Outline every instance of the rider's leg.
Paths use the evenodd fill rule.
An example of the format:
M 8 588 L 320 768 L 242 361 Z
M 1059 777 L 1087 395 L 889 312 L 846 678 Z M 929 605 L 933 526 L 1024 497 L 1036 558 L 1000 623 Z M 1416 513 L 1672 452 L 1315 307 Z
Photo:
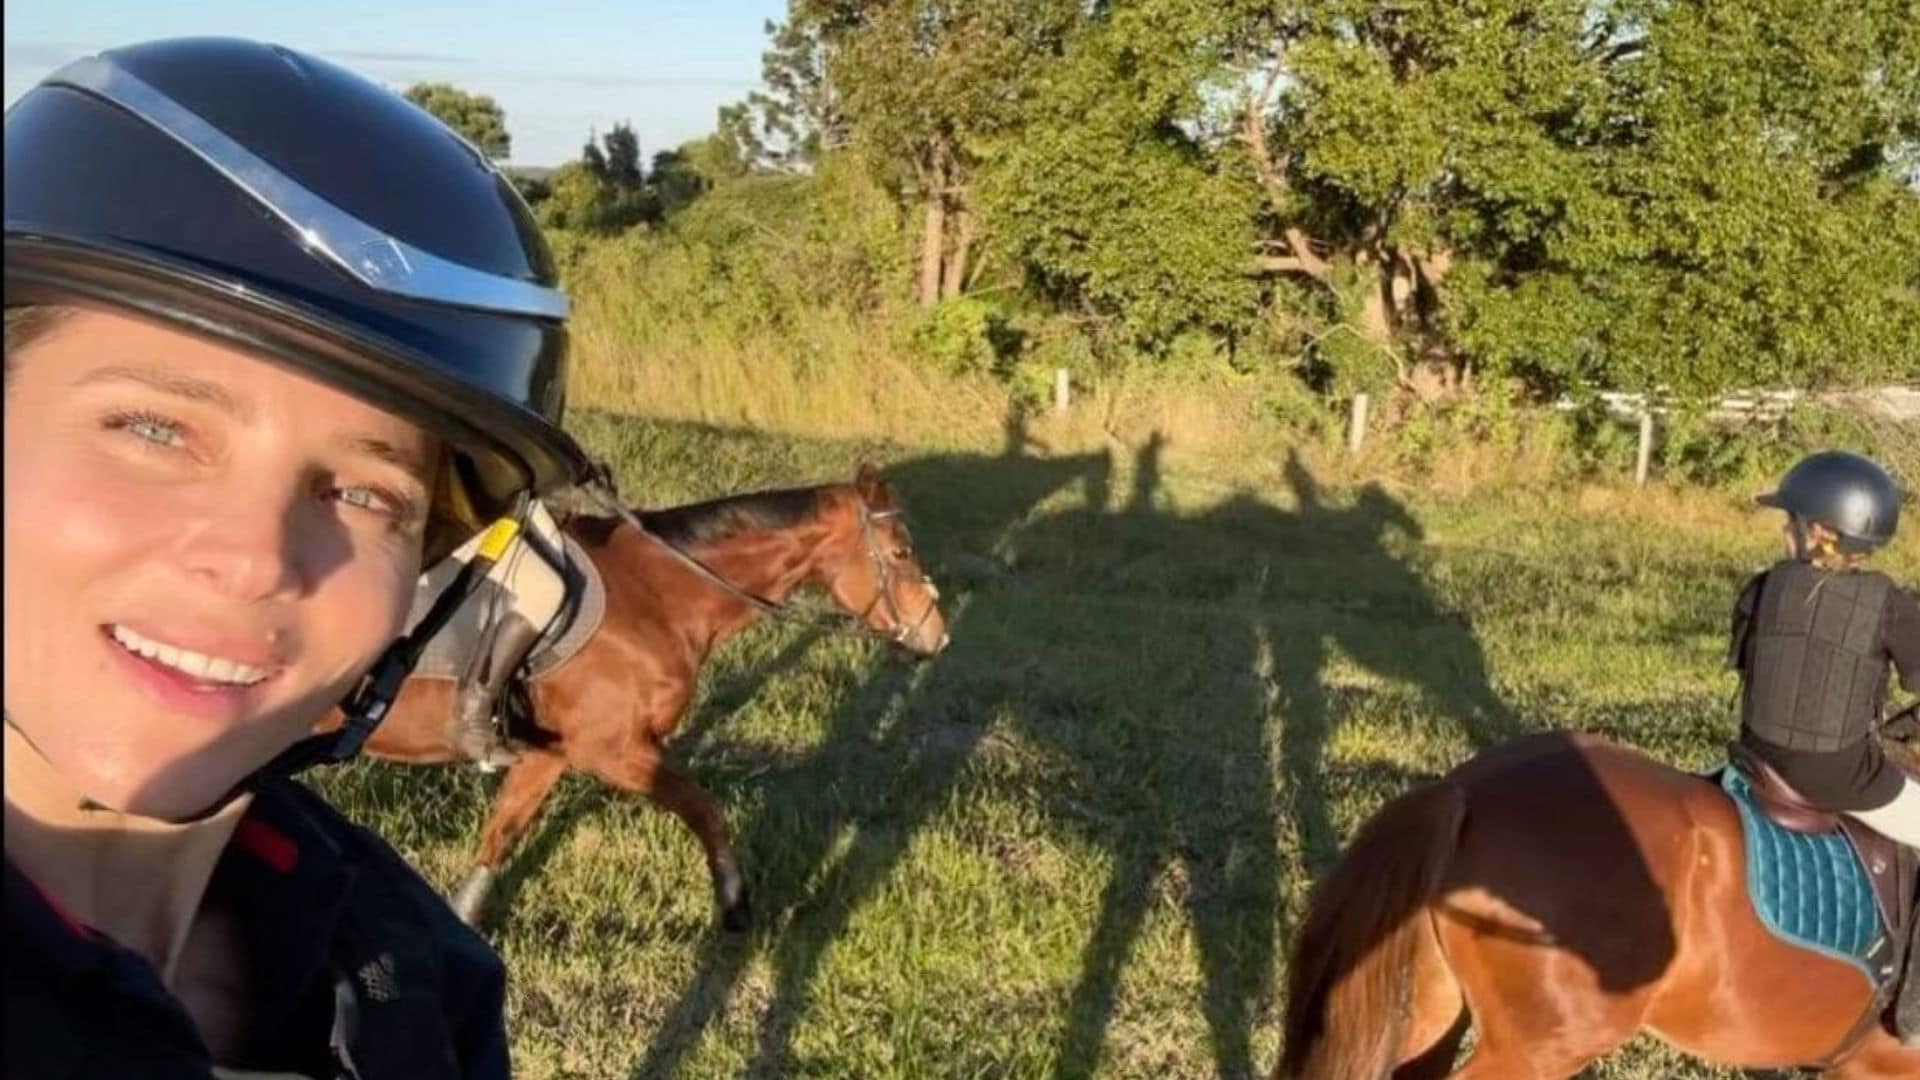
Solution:
M 1894 1028 L 1904 1047 L 1920 1047 L 1920 919 L 1916 919 L 1910 931 L 1903 983 L 1894 1010 Z
M 500 695 L 565 602 L 565 584 L 560 572 L 523 542 L 517 542 L 488 573 L 489 582 L 498 588 L 497 602 L 509 605 L 492 635 L 481 669 L 463 684 L 457 705 L 453 736 L 456 749 L 465 756 L 488 765 L 509 764 L 514 758 L 501 744 L 492 721 Z
M 457 706 L 454 735 L 455 748 L 463 755 L 484 764 L 495 765 L 511 763 L 513 756 L 501 747 L 492 721 L 497 701 L 527 653 L 540 638 L 542 631 L 515 610 L 503 615 L 487 654 L 483 668 L 463 686 Z
M 1905 777 L 1899 793 L 1892 802 L 1875 809 L 1849 812 L 1852 816 L 1899 843 L 1912 847 L 1920 847 L 1920 783 L 1911 777 Z M 1920 1046 L 1920 924 L 1911 930 L 1903 983 L 1894 1013 L 1896 1031 L 1905 1046 Z
M 1892 839 L 1907 846 L 1920 848 L 1920 783 L 1911 777 L 1905 777 L 1898 793 L 1892 801 L 1880 807 L 1866 810 L 1847 811 L 1853 817 Z

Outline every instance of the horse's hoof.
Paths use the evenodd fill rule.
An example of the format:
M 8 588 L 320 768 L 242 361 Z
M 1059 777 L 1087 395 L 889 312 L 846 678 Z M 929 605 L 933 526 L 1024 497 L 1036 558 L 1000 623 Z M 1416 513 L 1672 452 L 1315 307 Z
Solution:
M 477 865 L 456 892 L 451 901 L 451 907 L 464 924 L 477 929 L 480 924 L 480 918 L 485 902 L 498 873 L 498 869 Z
M 750 905 L 744 892 L 733 902 L 722 910 L 722 928 L 729 933 L 743 933 L 749 929 L 751 922 Z

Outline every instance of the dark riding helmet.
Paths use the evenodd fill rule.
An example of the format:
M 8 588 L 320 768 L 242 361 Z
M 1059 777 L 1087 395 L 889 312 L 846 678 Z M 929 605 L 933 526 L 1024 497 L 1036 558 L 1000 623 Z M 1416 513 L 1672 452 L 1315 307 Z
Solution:
M 119 48 L 69 64 L 23 96 L 5 114 L 5 304 L 8 309 L 91 300 L 223 340 L 317 378 L 441 437 L 450 450 L 425 555 L 444 556 L 486 522 L 520 508 L 522 499 L 590 478 L 588 459 L 559 425 L 564 407 L 568 306 L 545 243 L 520 196 L 476 148 L 401 96 L 335 65 L 275 45 L 202 37 Z M 385 714 L 435 622 L 432 611 L 419 628 L 389 648 L 343 705 L 347 726 L 297 743 L 243 779 L 202 817 L 269 776 L 352 756 Z M 466 592 L 449 587 L 432 610 L 449 613 Z
M 559 425 L 564 405 L 568 307 L 545 242 L 519 195 L 478 150 L 402 96 L 330 63 L 270 44 L 202 37 L 134 45 L 80 60 L 54 73 L 20 99 L 5 115 L 5 306 L 86 300 L 110 304 L 241 345 L 330 383 L 443 438 L 454 452 L 441 507 L 473 529 L 506 511 L 523 491 L 544 492 L 584 477 L 586 457 Z
M 1847 554 L 1866 554 L 1889 542 L 1898 527 L 1901 495 L 1893 478 L 1884 468 L 1866 457 L 1843 451 L 1822 451 L 1804 458 L 1786 473 L 1776 491 L 1757 497 L 1759 504 L 1783 510 L 1801 521 L 1823 524 L 1839 536 L 1838 549 Z

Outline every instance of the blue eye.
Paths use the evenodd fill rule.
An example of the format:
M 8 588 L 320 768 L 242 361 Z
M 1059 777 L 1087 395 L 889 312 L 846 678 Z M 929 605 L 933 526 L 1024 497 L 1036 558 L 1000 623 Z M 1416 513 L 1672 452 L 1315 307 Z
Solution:
M 170 448 L 180 448 L 185 446 L 185 428 L 176 422 L 152 414 L 135 412 L 116 415 L 109 420 L 109 427 L 125 431 L 143 441 Z
M 399 493 L 379 486 L 356 485 L 337 488 L 331 493 L 334 498 L 345 505 L 393 519 L 397 523 L 409 523 L 416 517 L 414 501 Z
M 394 506 L 393 500 L 379 490 L 368 487 L 350 487 L 337 490 L 337 496 L 343 502 L 354 507 L 385 513 L 393 512 Z

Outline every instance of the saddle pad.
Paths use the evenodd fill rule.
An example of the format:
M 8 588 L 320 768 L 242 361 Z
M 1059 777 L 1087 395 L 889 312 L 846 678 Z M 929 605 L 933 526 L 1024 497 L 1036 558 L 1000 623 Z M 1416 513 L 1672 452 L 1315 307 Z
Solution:
M 599 630 L 606 612 L 606 596 L 603 580 L 597 568 L 580 545 L 571 536 L 562 536 L 566 557 L 569 601 L 561 617 L 548 627 L 529 655 L 527 677 L 536 681 L 575 656 Z
M 1738 809 L 1744 831 L 1749 896 L 1762 923 L 1785 942 L 1855 965 L 1872 984 L 1878 983 L 1867 958 L 1882 938 L 1881 921 L 1872 887 L 1849 840 L 1839 831 L 1815 834 L 1792 832 L 1773 822 L 1755 802 L 1747 776 L 1731 765 L 1723 771 L 1721 785 Z
M 595 565 L 571 536 L 562 536 L 566 561 L 567 601 L 528 654 L 527 667 L 530 678 L 539 678 L 575 655 L 598 630 L 605 615 L 605 588 Z M 428 644 L 411 674 L 412 678 L 456 680 L 462 679 L 482 638 L 483 631 L 503 597 L 492 581 L 484 581 Z M 431 586 L 424 582 L 417 591 L 408 625 L 421 618 L 444 581 Z

